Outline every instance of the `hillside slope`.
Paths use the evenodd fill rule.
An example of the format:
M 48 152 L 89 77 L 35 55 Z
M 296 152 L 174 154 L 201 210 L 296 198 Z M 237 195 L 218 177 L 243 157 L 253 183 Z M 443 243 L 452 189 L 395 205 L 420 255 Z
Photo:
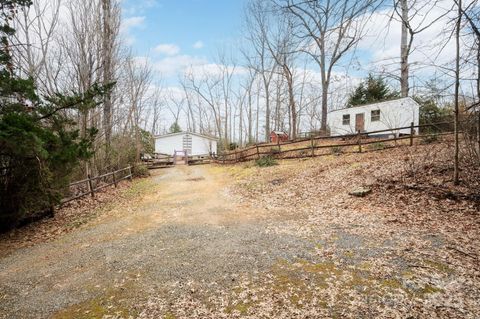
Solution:
M 458 187 L 451 185 L 452 168 L 449 163 L 451 151 L 446 144 L 436 144 L 386 150 L 377 152 L 324 157 L 299 161 L 282 161 L 280 165 L 264 168 L 242 165 L 230 166 L 230 174 L 238 180 L 232 191 L 247 201 L 269 211 L 269 218 L 283 218 L 283 224 L 269 228 L 271 233 L 300 236 L 316 244 L 315 258 L 310 260 L 289 260 L 276 271 L 288 285 L 290 298 L 305 300 L 328 300 L 325 305 L 326 314 L 348 316 L 406 316 L 475 317 L 479 316 L 480 278 L 479 258 L 480 220 L 478 194 L 474 192 L 478 178 L 467 171 L 462 171 L 465 181 Z M 300 273 L 324 276 L 326 289 L 307 288 L 293 280 Z M 372 192 L 364 197 L 356 197 L 348 194 L 358 188 L 368 189 Z

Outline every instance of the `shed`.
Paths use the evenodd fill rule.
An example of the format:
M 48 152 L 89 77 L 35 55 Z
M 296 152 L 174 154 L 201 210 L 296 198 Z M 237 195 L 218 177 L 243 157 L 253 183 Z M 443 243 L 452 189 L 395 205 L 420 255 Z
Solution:
M 155 136 L 155 153 L 160 154 L 164 154 L 172 156 L 177 152 L 181 152 L 185 151 L 188 156 L 196 156 L 209 155 L 213 153 L 217 153 L 217 144 L 218 140 L 216 137 L 190 132 L 180 132 L 178 133 L 173 133 Z
M 413 121 L 415 127 L 419 124 L 419 111 L 420 105 L 410 97 L 406 97 L 388 101 L 365 105 L 356 106 L 348 108 L 332 111 L 328 113 L 327 121 L 330 131 L 330 135 L 335 136 L 354 134 L 358 132 L 367 133 L 375 131 L 386 130 L 402 127 L 410 126 Z M 410 134 L 410 128 L 406 128 L 394 132 L 398 134 Z M 372 133 L 372 135 L 389 135 L 389 132 Z
M 270 142 L 275 143 L 284 142 L 288 141 L 289 137 L 288 134 L 282 131 L 272 131 L 270 134 Z

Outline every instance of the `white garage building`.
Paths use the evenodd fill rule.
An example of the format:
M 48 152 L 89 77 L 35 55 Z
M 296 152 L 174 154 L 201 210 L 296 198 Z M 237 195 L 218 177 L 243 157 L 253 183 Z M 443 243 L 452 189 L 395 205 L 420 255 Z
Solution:
M 358 106 L 332 111 L 328 113 L 327 122 L 332 136 L 337 136 L 357 133 L 359 131 L 366 133 L 381 130 L 388 130 L 396 128 L 410 126 L 412 122 L 416 125 L 419 125 L 419 104 L 410 97 L 409 97 L 372 104 Z M 410 134 L 410 128 L 394 131 L 398 134 Z M 389 132 L 384 132 L 377 135 L 385 135 Z
M 173 133 L 155 136 L 155 153 L 173 156 L 177 152 L 185 151 L 190 156 L 208 155 L 212 153 L 217 153 L 217 145 L 218 139 L 214 137 L 190 132 L 180 132 L 178 133 Z

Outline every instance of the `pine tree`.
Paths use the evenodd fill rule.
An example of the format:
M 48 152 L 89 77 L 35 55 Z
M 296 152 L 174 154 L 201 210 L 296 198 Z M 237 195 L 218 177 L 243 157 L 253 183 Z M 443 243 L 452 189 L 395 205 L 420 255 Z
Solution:
M 80 138 L 75 124 L 68 115 L 70 110 L 88 109 L 97 106 L 101 100 L 101 96 L 111 89 L 111 84 L 104 87 L 95 85 L 85 93 L 64 95 L 59 93 L 48 97 L 40 97 L 31 78 L 21 78 L 16 75 L 8 40 L 16 32 L 9 24 L 19 7 L 31 5 L 31 1 L 22 0 L 2 1 L 0 7 L 0 38 L 1 42 L 0 55 L 0 231 L 15 226 L 22 219 L 31 214 L 50 209 L 61 199 L 61 195 L 69 181 L 69 176 L 80 160 L 89 158 L 92 154 L 92 142 L 97 130 L 91 129 L 85 138 Z
M 359 85 L 349 97 L 348 103 L 347 105 L 348 107 L 367 104 L 384 101 L 394 98 L 399 96 L 398 92 L 393 92 L 385 81 L 381 76 L 376 77 L 371 74 L 369 74 L 366 80 L 359 84 Z
M 182 130 L 179 124 L 177 123 L 179 122 L 174 122 L 170 127 L 169 132 L 172 133 L 177 133 L 182 132 Z

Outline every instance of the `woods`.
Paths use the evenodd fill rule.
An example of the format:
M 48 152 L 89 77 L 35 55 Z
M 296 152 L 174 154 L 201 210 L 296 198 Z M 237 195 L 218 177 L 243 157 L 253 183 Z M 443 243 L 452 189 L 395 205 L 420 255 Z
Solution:
M 122 2 L 115 0 L 90 0 L 81 2 L 68 0 L 26 1 L 2 1 L 2 161 L 2 200 L 9 215 L 47 209 L 55 204 L 66 182 L 105 173 L 131 165 L 135 168 L 143 153 L 152 153 L 153 135 L 184 130 L 220 137 L 220 151 L 268 141 L 271 131 L 285 131 L 291 139 L 311 134 L 328 135 L 330 131 L 327 122 L 329 112 L 350 106 L 409 96 L 421 102 L 421 121 L 439 122 L 454 118 L 457 132 L 463 131 L 465 135 L 456 134 L 454 163 L 460 163 L 467 155 L 475 166 L 480 162 L 479 123 L 480 59 L 478 23 L 479 5 L 477 0 L 449 3 L 444 1 L 402 0 L 389 2 L 380 0 L 342 1 L 251 0 L 246 2 L 242 16 L 241 38 L 237 43 L 216 45 L 213 61 L 188 63 L 173 76 L 164 75 L 148 55 L 139 55 L 125 36 Z M 25 180 L 35 184 L 34 188 L 48 198 L 35 204 L 12 199 L 17 195 L 31 193 Z M 455 165 L 454 180 L 458 182 L 461 169 Z M 25 202 L 28 208 L 9 207 L 18 202 Z M 58 164 L 42 162 L 56 160 L 66 168 L 54 169 Z M 17 172 L 11 164 L 23 158 Z M 421 36 L 432 38 L 433 44 L 425 43 Z M 389 40 L 393 49 L 380 47 Z M 376 49 L 374 55 L 367 54 L 367 47 Z M 20 141 L 24 129 L 31 133 Z M 39 173 L 49 165 L 49 174 Z M 36 172 L 24 174 L 25 167 Z M 458 124 L 462 119 L 467 127 Z
M 31 318 L 101 318 L 106 319 L 211 318 L 480 318 L 480 69 L 480 0 L 1 0 L 0 5 L 0 319 Z

